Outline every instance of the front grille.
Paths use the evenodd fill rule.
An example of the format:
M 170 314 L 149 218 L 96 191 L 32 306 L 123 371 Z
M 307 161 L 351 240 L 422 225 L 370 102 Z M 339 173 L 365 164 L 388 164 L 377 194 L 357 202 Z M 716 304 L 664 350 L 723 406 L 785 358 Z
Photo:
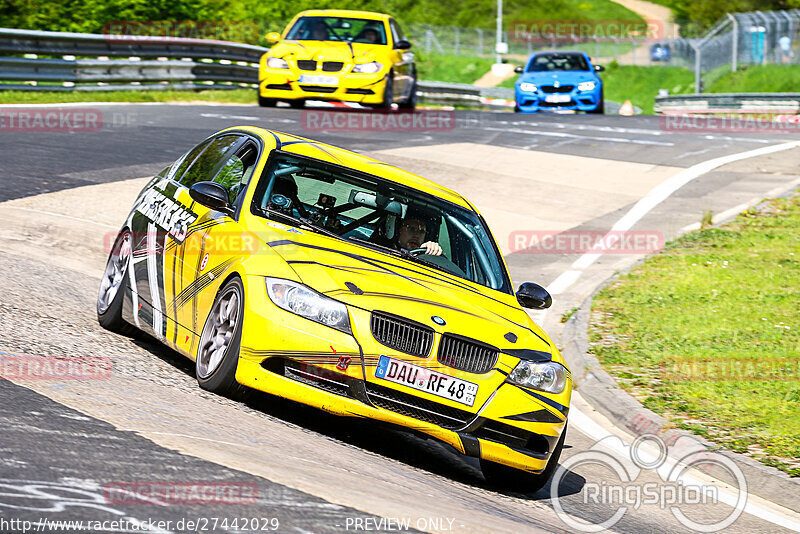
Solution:
M 496 364 L 498 357 L 498 350 L 488 345 L 475 341 L 445 333 L 442 337 L 437 357 L 440 364 L 460 370 L 472 373 L 480 374 L 489 372 Z
M 322 71 L 327 72 L 338 72 L 342 70 L 344 64 L 343 62 L 329 61 L 325 61 L 322 65 Z
M 569 93 L 573 90 L 574 86 L 572 85 L 563 85 L 558 87 L 552 86 L 541 86 L 541 90 L 545 93 Z
M 369 399 L 374 405 L 397 413 L 440 426 L 447 429 L 457 429 L 466 426 L 475 416 L 469 412 L 430 401 L 392 389 L 381 386 L 367 381 L 366 386 Z
M 287 83 L 282 83 L 284 84 L 268 84 L 265 89 L 286 90 L 291 90 L 291 85 Z
M 380 312 L 372 312 L 371 319 L 371 328 L 374 338 L 380 343 L 386 346 L 417 357 L 426 357 L 429 353 L 432 345 L 434 329 L 407 319 Z
M 329 392 L 344 396 L 349 396 L 349 387 L 346 382 L 346 376 L 318 367 L 309 365 L 291 360 L 284 360 L 284 373 L 285 377 L 319 388 Z
M 317 67 L 317 62 L 314 60 L 298 60 L 297 65 L 299 69 L 309 71 L 315 71 Z
M 300 85 L 301 89 L 308 92 L 331 93 L 335 92 L 338 88 L 334 86 L 326 86 L 304 85 Z
M 549 444 L 547 439 L 540 435 L 496 421 L 488 420 L 473 434 L 479 438 L 484 439 L 505 445 L 511 448 L 526 450 L 541 455 L 546 455 L 549 450 Z

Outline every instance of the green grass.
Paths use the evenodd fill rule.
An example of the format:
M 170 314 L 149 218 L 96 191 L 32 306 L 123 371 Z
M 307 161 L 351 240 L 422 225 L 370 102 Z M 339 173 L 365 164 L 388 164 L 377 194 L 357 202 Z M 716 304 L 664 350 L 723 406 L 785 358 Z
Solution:
M 421 80 L 457 83 L 473 83 L 490 70 L 494 60 L 490 58 L 455 56 L 417 53 L 416 56 L 418 73 Z
M 689 70 L 679 67 L 653 66 L 620 66 L 613 62 L 606 66 L 606 71 L 600 74 L 604 84 L 604 92 L 606 100 L 622 103 L 630 99 L 634 106 L 641 108 L 645 114 L 653 114 L 654 101 L 659 89 L 666 89 L 672 94 L 693 93 L 694 76 Z M 500 86 L 513 88 L 516 80 L 516 76 L 503 82 Z
M 772 202 L 764 212 L 748 212 L 721 228 L 710 228 L 682 237 L 595 297 L 590 330 L 591 350 L 618 381 L 649 408 L 668 417 L 676 426 L 700 433 L 725 447 L 748 454 L 795 476 L 800 476 L 800 307 L 800 195 Z M 740 371 L 756 364 L 762 371 L 739 376 L 715 377 L 705 370 L 731 366 Z M 675 362 L 684 362 L 680 376 L 670 373 Z M 693 373 L 689 365 L 699 365 Z
M 0 104 L 24 104 L 78 102 L 204 102 L 254 104 L 257 102 L 255 89 L 234 89 L 230 90 L 180 91 L 171 90 L 165 91 L 120 91 L 98 92 L 50 92 L 0 91 Z
M 745 92 L 800 92 L 800 65 L 764 65 L 754 66 L 742 65 L 737 72 L 731 72 L 729 67 L 714 77 L 715 79 L 704 78 L 706 83 L 705 92 L 714 93 Z

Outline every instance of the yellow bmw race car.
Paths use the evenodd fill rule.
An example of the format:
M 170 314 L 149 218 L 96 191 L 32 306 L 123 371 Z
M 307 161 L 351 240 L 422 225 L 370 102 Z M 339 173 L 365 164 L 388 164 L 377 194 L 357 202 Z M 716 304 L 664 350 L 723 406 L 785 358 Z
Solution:
M 203 389 L 230 396 L 249 387 L 345 416 L 367 418 L 404 427 L 443 441 L 463 454 L 480 458 L 486 477 L 534 491 L 550 478 L 563 446 L 572 385 L 571 376 L 556 346 L 521 307 L 548 308 L 552 298 L 542 286 L 525 282 L 515 294 L 503 258 L 482 216 L 466 198 L 429 180 L 369 158 L 303 138 L 250 126 L 224 130 L 206 139 L 152 179 L 141 192 L 114 243 L 101 284 L 97 305 L 98 320 L 106 328 L 126 335 L 142 329 L 196 362 L 196 378 Z
M 306 100 L 340 101 L 355 102 L 378 108 L 390 108 L 394 101 L 401 108 L 412 109 L 416 106 L 417 76 L 411 45 L 396 22 L 388 15 L 369 12 L 340 10 L 313 10 L 301 12 L 292 20 L 282 34 L 270 33 L 266 38 L 275 45 L 260 59 L 258 98 L 260 106 L 273 106 L 279 101 L 287 101 L 294 107 L 302 107 Z

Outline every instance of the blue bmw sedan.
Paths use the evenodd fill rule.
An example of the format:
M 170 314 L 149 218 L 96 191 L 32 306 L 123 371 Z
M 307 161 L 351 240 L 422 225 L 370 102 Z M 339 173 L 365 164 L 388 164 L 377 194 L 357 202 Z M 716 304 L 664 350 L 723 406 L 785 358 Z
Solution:
M 604 70 L 603 66 L 593 65 L 588 55 L 582 52 L 551 51 L 535 53 L 529 59 L 525 67 L 518 67 L 514 70 L 520 75 L 515 84 L 515 112 L 535 112 L 541 110 L 574 110 L 602 114 L 604 105 L 602 81 L 596 73 Z

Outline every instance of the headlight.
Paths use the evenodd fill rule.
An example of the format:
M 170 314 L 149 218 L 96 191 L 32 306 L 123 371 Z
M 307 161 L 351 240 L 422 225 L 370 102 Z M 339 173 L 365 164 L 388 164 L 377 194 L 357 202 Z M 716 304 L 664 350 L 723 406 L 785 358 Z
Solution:
M 536 92 L 538 89 L 536 85 L 532 83 L 528 83 L 526 82 L 520 84 L 519 87 L 521 91 L 530 92 Z
M 346 306 L 342 303 L 320 294 L 305 285 L 287 280 L 267 277 L 265 281 L 268 295 L 272 302 L 283 309 L 303 317 L 349 334 L 352 333 L 349 316 Z
M 596 82 L 592 81 L 589 81 L 585 82 L 580 82 L 578 85 L 578 90 L 581 91 L 589 91 L 594 90 L 596 86 Z
M 267 67 L 271 68 L 282 69 L 288 69 L 289 67 L 288 63 L 284 59 L 275 57 L 268 57 L 267 62 Z
M 357 64 L 353 66 L 352 73 L 367 73 L 371 74 L 378 73 L 383 67 L 382 63 L 376 62 L 368 62 L 370 63 Z
M 531 362 L 522 360 L 509 375 L 508 380 L 513 383 L 546 392 L 557 394 L 563 392 L 566 385 L 568 372 L 565 367 L 555 362 Z

